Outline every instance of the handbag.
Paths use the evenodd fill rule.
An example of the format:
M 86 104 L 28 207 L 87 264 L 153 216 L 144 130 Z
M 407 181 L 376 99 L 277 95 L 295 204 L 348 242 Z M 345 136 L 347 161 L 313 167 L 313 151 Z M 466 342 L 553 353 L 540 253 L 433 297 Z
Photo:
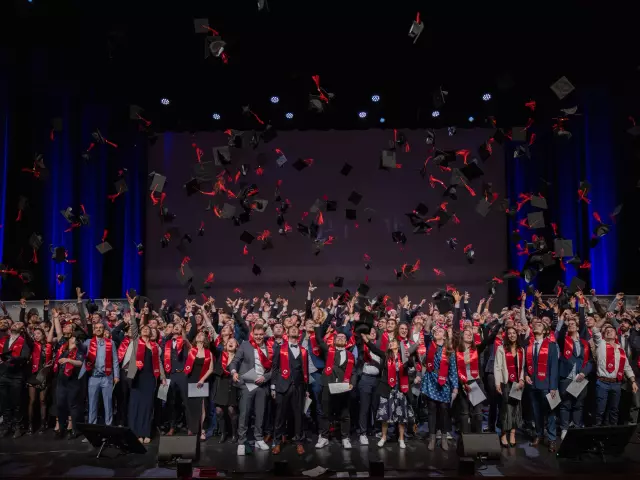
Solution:
M 36 385 L 33 386 L 38 386 L 42 388 L 46 387 L 52 369 L 52 365 L 47 365 L 39 370 L 36 375 L 35 380 Z

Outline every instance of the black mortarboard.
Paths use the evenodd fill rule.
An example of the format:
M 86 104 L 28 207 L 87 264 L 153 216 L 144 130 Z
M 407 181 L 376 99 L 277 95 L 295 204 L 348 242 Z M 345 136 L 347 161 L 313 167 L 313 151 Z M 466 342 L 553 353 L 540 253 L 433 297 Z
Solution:
M 532 206 L 536 208 L 545 209 L 547 209 L 547 202 L 545 198 L 540 196 L 532 196 L 530 200 Z
M 443 197 L 449 197 L 453 200 L 457 200 L 457 186 L 455 183 L 454 185 L 450 185 L 443 193 Z
M 215 170 L 216 164 L 212 161 L 203 162 L 195 163 L 192 170 L 192 175 L 196 178 L 201 182 L 206 182 L 213 181 L 216 174 Z
M 314 204 L 309 208 L 309 212 L 312 213 L 316 213 L 319 211 L 326 211 L 326 203 L 327 202 L 322 199 L 317 198 L 314 202 Z
M 279 168 L 280 167 L 284 166 L 287 162 L 288 160 L 286 156 L 280 151 L 278 156 L 276 159 L 276 164 Z
M 488 295 L 492 296 L 496 294 L 496 287 L 498 283 L 494 280 L 490 280 L 492 281 L 487 282 L 487 289 Z
M 356 220 L 357 216 L 357 211 L 354 209 L 346 209 L 345 211 L 345 215 L 346 219 L 351 220 Z
M 261 267 L 254 263 L 252 266 L 252 272 L 255 276 L 259 276 L 260 275 L 262 271 Z
M 479 178 L 484 175 L 483 171 L 479 166 L 477 162 L 471 161 L 466 165 L 461 168 L 460 167 L 460 171 L 470 182 L 477 178 Z
M 166 177 L 162 175 L 155 172 L 153 172 L 148 175 L 152 178 L 151 184 L 148 190 L 158 193 L 162 193 L 166 181 Z
M 256 199 L 251 202 L 252 209 L 257 212 L 264 212 L 266 209 L 268 205 L 268 200 L 262 199 Z
M 185 190 L 186 188 L 187 196 L 191 196 L 196 193 L 200 192 L 200 185 L 199 181 L 195 178 L 191 178 L 184 186 Z
M 520 242 L 522 238 L 518 230 L 514 230 L 516 231 L 511 232 L 510 238 L 511 236 L 511 242 L 515 243 L 516 244 Z
M 491 157 L 492 151 L 492 150 L 488 143 L 485 142 L 479 146 L 477 151 L 480 157 L 483 162 L 487 160 Z
M 573 256 L 567 260 L 566 263 L 572 265 L 576 266 L 582 264 L 581 258 L 577 256 Z
M 623 206 L 623 204 L 620 204 L 616 206 L 611 214 L 611 217 L 615 217 L 619 215 L 621 213 Z
M 363 283 L 358 286 L 357 291 L 361 296 L 366 296 L 368 293 L 370 289 L 369 285 Z
M 309 166 L 309 162 L 304 160 L 304 159 L 299 158 L 292 164 L 293 168 L 297 170 L 299 172 L 303 170 Z
M 363 197 L 361 194 L 355 191 L 352 191 L 347 200 L 357 206 L 361 201 Z
M 63 283 L 66 276 L 62 274 L 58 274 L 56 277 L 57 283 L 59 284 Z
M 400 231 L 396 231 L 392 232 L 392 240 L 396 243 L 406 244 L 407 239 L 404 233 Z
M 530 229 L 534 229 L 543 228 L 545 227 L 544 216 L 542 212 L 532 212 L 527 215 L 527 221 Z
M 60 117 L 55 117 L 51 119 L 52 128 L 55 132 L 59 132 L 63 130 L 63 119 Z
M 464 249 L 466 250 L 465 253 L 468 263 L 472 264 L 475 260 L 475 250 L 471 247 L 467 248 L 469 249 Z
M 490 211 L 491 209 L 492 204 L 490 202 L 483 198 L 479 202 L 476 207 L 476 212 L 480 214 L 481 216 L 486 217 Z
M 204 33 L 208 33 L 209 29 L 208 31 L 209 19 L 207 18 L 197 18 L 193 20 L 194 24 L 195 33 L 199 34 Z
M 436 136 L 434 131 L 432 130 L 427 130 L 425 134 L 425 143 L 428 145 L 435 145 Z
M 60 211 L 61 215 L 66 219 L 68 223 L 74 223 L 75 219 L 75 215 L 73 213 L 72 207 L 68 207 L 67 209 L 63 210 Z
M 241 234 L 240 239 L 240 240 L 247 244 L 251 244 L 255 238 L 252 234 L 246 231 L 245 231 Z
M 226 146 L 213 147 L 212 150 L 214 161 L 215 166 L 225 166 L 231 164 L 232 161 L 230 148 L 227 144 Z
M 422 203 L 420 203 L 415 207 L 414 212 L 417 214 L 421 216 L 423 216 L 427 215 L 428 211 L 429 210 L 427 206 Z
M 330 212 L 331 211 L 336 211 L 337 209 L 337 202 L 328 200 L 327 202 L 326 200 L 326 211 Z
M 293 289 L 295 290 L 296 284 L 297 286 L 297 281 L 293 280 L 295 281 L 288 281 L 289 286 Z
M 458 244 L 458 242 L 456 238 L 452 237 L 447 240 L 447 245 L 453 250 L 455 250 Z
M 52 251 L 52 258 L 56 263 L 60 263 L 65 261 L 66 259 L 66 249 L 63 247 L 54 247 Z
M 436 150 L 435 154 L 432 160 L 433 164 L 437 166 L 448 167 L 449 163 L 452 163 L 456 161 L 456 155 L 455 151 L 444 151 Z
M 511 140 L 515 142 L 522 142 L 526 141 L 527 137 L 527 130 L 526 130 L 522 127 L 517 126 L 519 127 L 512 127 L 511 132 Z
M 396 164 L 396 155 L 395 151 L 391 150 L 384 150 L 381 152 L 381 156 L 380 169 L 395 169 L 397 165 Z
M 494 133 L 492 137 L 495 142 L 501 145 L 503 144 L 506 137 L 505 133 L 504 133 L 503 129 L 499 128 Z
M 33 281 L 34 277 L 32 273 L 29 271 L 22 271 L 19 274 L 19 278 L 24 282 L 22 283 L 27 284 Z
M 112 250 L 113 250 L 113 248 L 109 243 L 105 241 L 106 242 L 101 242 L 100 244 L 96 245 L 97 250 L 102 254 L 104 254 Z
M 189 284 L 187 295 L 188 296 L 193 296 L 197 295 L 197 292 L 195 287 L 193 284 Z
M 445 225 L 452 217 L 452 215 L 445 211 L 441 209 L 440 209 L 436 212 L 436 216 L 439 217 L 438 223 L 438 227 L 441 227 Z
M 176 277 L 179 283 L 183 286 L 187 285 L 187 284 L 193 280 L 194 274 L 192 270 L 189 265 L 186 263 L 179 267 L 176 273 Z
M 530 150 L 528 145 L 520 145 L 514 150 L 513 157 L 514 158 L 518 158 L 523 157 L 530 158 Z
M 262 241 L 262 250 L 264 250 L 273 249 L 274 247 L 272 239 L 269 236 Z
M 233 205 L 226 203 L 224 203 L 222 207 L 219 211 L 221 219 L 222 218 L 227 219 L 231 218 L 235 215 L 237 208 Z
M 594 229 L 594 235 L 598 238 L 600 238 L 606 235 L 610 230 L 610 226 L 602 223 L 599 223 Z
M 568 293 L 572 295 L 579 291 L 584 291 L 584 290 L 586 286 L 586 282 L 578 277 L 576 276 L 577 277 L 573 277 L 568 288 Z
M 330 286 L 330 287 L 335 288 L 342 288 L 343 286 L 344 278 L 342 277 L 336 276 L 338 277 L 335 277 L 333 282 Z
M 574 256 L 572 240 L 556 238 L 554 241 L 554 251 L 557 257 L 561 258 L 564 257 L 570 257 Z
M 575 88 L 567 78 L 564 75 L 550 86 L 551 89 L 560 100 L 564 99 L 568 94 L 572 92 Z
M 117 194 L 122 194 L 128 192 L 128 186 L 125 179 L 121 178 L 114 183 L 115 189 Z
M 215 57 L 220 57 L 224 51 L 226 44 L 221 37 L 217 36 L 206 36 L 205 39 L 205 59 L 206 59 L 213 55 Z
M 411 39 L 412 37 L 414 45 L 418 39 L 424 28 L 424 24 L 422 21 L 418 21 L 414 20 L 410 28 L 408 35 Z
M 297 227 L 297 231 L 303 235 L 304 236 L 310 236 L 310 231 L 309 227 L 303 224 L 299 223 L 298 223 Z
M 33 233 L 30 238 L 29 240 L 29 244 L 31 248 L 37 251 L 42 245 L 43 243 L 43 237 L 37 233 Z
M 340 172 L 343 175 L 347 177 L 353 168 L 350 164 L 346 163 L 345 163 L 342 168 Z
M 270 124 L 266 126 L 266 127 L 260 134 L 260 138 L 265 142 L 263 143 L 268 143 L 275 139 L 277 136 L 277 132 L 275 128 L 271 125 Z

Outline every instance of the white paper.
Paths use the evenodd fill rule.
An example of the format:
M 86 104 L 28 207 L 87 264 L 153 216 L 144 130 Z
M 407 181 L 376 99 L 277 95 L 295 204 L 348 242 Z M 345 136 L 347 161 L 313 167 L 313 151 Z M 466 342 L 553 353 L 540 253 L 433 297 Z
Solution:
M 308 397 L 306 398 L 305 399 L 304 408 L 303 410 L 305 414 L 307 413 L 309 408 L 312 403 L 312 399 Z
M 419 396 L 421 392 L 419 388 L 417 387 L 412 387 L 412 394 L 415 396 Z
M 509 397 L 520 401 L 522 400 L 522 396 L 523 394 L 524 388 L 516 388 L 517 384 L 513 384 L 510 390 Z
M 201 388 L 197 388 L 198 383 L 188 383 L 188 398 L 207 397 L 209 396 L 209 384 L 205 382 Z
M 582 381 L 578 382 L 574 379 L 569 385 L 566 390 L 566 392 L 577 398 L 579 395 L 589 382 L 587 379 L 583 379 Z
M 470 384 L 470 391 L 468 392 L 468 396 L 469 400 L 473 406 L 475 406 L 487 399 L 487 398 L 477 382 L 473 382 L 475 383 Z
M 316 477 L 323 474 L 327 471 L 327 468 L 325 468 L 321 466 L 316 466 L 316 467 L 310 470 L 302 471 L 302 475 L 310 477 Z
M 337 383 L 329 383 L 329 388 L 330 394 L 338 394 L 343 393 L 349 391 L 349 386 L 350 384 L 346 382 L 341 382 Z
M 552 397 L 551 393 L 550 393 L 546 395 L 546 397 L 550 406 L 550 409 L 553 410 L 557 405 L 561 403 L 561 401 L 559 393 L 556 394 L 555 397 Z
M 258 377 L 254 368 L 250 370 L 241 375 L 241 377 L 245 382 L 254 383 Z
M 158 390 L 157 397 L 159 399 L 164 400 L 162 401 L 167 401 L 167 399 L 169 388 L 171 382 L 170 378 L 166 380 L 166 385 L 160 385 Z
M 251 392 L 257 388 L 259 387 L 254 383 L 245 383 L 245 385 L 247 388 L 249 392 Z
M 349 472 L 336 472 L 336 478 L 350 478 L 350 476 Z

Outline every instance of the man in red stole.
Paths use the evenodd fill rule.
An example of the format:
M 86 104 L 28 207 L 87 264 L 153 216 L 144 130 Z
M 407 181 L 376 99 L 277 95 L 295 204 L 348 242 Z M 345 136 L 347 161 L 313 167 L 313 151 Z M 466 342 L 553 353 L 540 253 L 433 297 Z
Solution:
M 103 397 L 105 425 L 112 425 L 112 395 L 114 385 L 118 383 L 120 378 L 120 368 L 116 343 L 105 337 L 105 326 L 101 323 L 95 323 L 93 327 L 94 336 L 77 345 L 86 358 L 79 375 L 81 379 L 86 372 L 90 375 L 88 383 L 89 411 L 88 421 L 92 424 L 97 424 L 99 395 Z
M 24 331 L 24 325 L 21 321 L 10 326 L 9 335 L 0 339 L 0 406 L 2 410 L 3 422 L 0 436 L 5 436 L 14 431 L 14 439 L 22 436 L 22 411 L 21 402 L 26 372 L 25 367 L 30 358 L 31 352 L 22 335 Z
M 272 449 L 272 453 L 276 455 L 280 453 L 282 441 L 286 433 L 286 419 L 293 422 L 294 440 L 297 444 L 297 454 L 302 456 L 305 452 L 302 444 L 303 436 L 303 429 L 304 403 L 308 395 L 306 391 L 309 380 L 309 360 L 307 350 L 298 344 L 299 336 L 299 330 L 297 326 L 291 326 L 287 331 L 288 341 L 276 347 L 274 351 L 272 370 L 271 393 L 276 403 L 275 436 L 275 445 Z
M 547 414 L 547 435 L 549 443 L 548 448 L 551 453 L 556 452 L 556 416 L 555 409 L 551 409 L 546 396 L 548 394 L 559 399 L 558 384 L 558 351 L 557 344 L 544 335 L 549 332 L 541 321 L 535 320 L 532 325 L 534 340 L 527 347 L 525 353 L 525 380 L 528 385 L 528 391 L 534 417 L 536 432 L 536 436 L 531 443 L 532 446 L 537 446 L 543 437 L 544 418 Z

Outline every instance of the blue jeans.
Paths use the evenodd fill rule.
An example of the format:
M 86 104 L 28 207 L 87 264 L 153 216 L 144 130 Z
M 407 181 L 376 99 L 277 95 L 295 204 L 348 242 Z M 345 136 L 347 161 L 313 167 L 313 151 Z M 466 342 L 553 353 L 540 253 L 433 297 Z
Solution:
M 549 441 L 556 441 L 556 416 L 555 411 L 549 409 L 549 404 L 546 397 L 550 390 L 542 390 L 528 387 L 535 425 L 536 435 L 539 439 L 543 437 L 544 416 L 547 415 L 547 437 Z
M 105 424 L 110 426 L 112 423 L 112 403 L 113 381 L 113 375 L 100 377 L 90 376 L 88 383 L 89 409 L 89 424 L 97 424 L 99 395 L 101 394 L 103 399 Z
M 567 387 L 572 383 L 572 380 L 567 378 L 559 378 L 559 392 L 561 396 L 561 402 L 559 406 L 559 417 L 561 430 L 567 430 L 569 426 L 570 421 L 572 421 L 575 427 L 583 427 L 583 404 L 587 394 L 587 387 L 584 388 L 577 398 L 566 392 Z
M 621 383 L 609 383 L 598 380 L 596 383 L 596 426 L 611 425 L 617 425 L 618 421 L 619 404 L 621 396 Z

